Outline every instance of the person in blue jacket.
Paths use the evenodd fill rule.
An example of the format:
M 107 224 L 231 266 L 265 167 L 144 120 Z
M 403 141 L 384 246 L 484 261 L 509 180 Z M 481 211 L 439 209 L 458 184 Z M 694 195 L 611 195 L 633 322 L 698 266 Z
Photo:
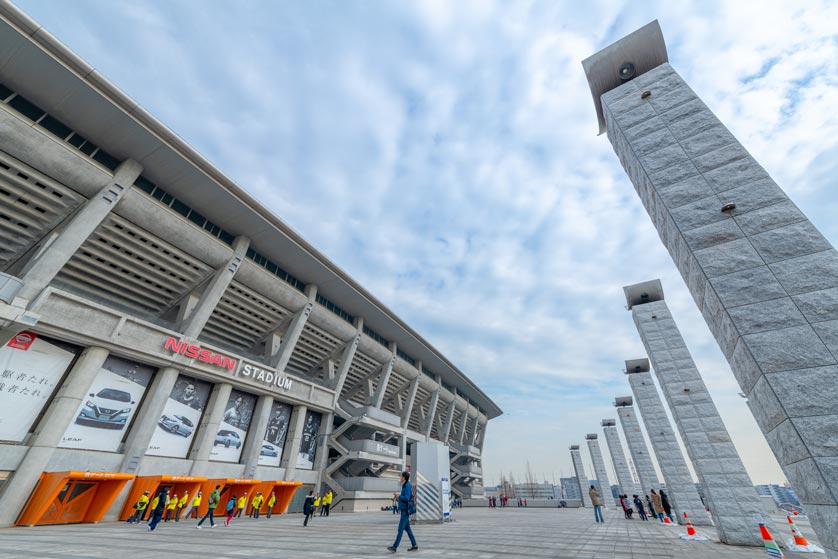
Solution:
M 387 548 L 391 552 L 396 552 L 402 538 L 403 533 L 406 531 L 410 540 L 412 545 L 407 551 L 414 551 L 418 550 L 418 546 L 410 525 L 410 514 L 415 512 L 415 505 L 412 488 L 410 481 L 410 474 L 407 470 L 401 473 L 402 485 L 401 492 L 398 499 L 398 504 L 401 515 L 398 527 L 397 537 L 393 545 Z

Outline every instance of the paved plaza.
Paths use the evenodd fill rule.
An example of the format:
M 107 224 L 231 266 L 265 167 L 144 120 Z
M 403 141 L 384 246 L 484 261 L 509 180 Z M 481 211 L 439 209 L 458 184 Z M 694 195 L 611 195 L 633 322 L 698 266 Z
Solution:
M 392 543 L 398 518 L 388 513 L 356 513 L 313 519 L 307 529 L 302 526 L 302 515 L 293 515 L 255 520 L 247 518 L 236 519 L 230 528 L 220 527 L 195 530 L 195 520 L 164 524 L 151 534 L 145 527 L 121 523 L 4 529 L 0 531 L 0 559 L 27 558 L 71 559 L 158 557 L 292 558 L 389 557 L 386 546 Z M 654 522 L 626 521 L 621 515 L 610 515 L 603 525 L 594 524 L 591 509 L 527 509 L 509 508 L 504 510 L 472 509 L 456 510 L 453 524 L 414 527 L 421 550 L 410 557 L 453 557 L 483 559 L 502 557 L 573 557 L 586 559 L 635 558 L 662 559 L 666 558 L 739 559 L 766 557 L 764 549 L 722 545 L 716 542 L 689 542 L 680 540 L 677 535 L 686 531 L 682 526 L 666 527 Z M 405 555 L 410 542 L 405 538 L 397 555 Z M 813 534 L 805 521 L 799 525 L 807 535 Z M 789 558 L 805 556 L 786 552 Z M 699 528 L 701 534 L 713 529 Z

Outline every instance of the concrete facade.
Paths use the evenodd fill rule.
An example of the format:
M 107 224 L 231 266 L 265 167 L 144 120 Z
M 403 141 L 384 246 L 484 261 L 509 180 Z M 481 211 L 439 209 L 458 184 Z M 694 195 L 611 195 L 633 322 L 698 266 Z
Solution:
M 389 502 L 407 458 L 409 441 L 463 444 L 451 465 L 461 494 L 482 495 L 482 453 L 487 423 L 502 412 L 468 377 L 377 299 L 159 122 L 48 34 L 12 4 L 0 1 L 0 44 L 4 45 L 0 75 L 0 214 L 14 217 L 0 231 L 0 286 L 23 281 L 14 297 L 0 297 L 0 358 L 32 387 L 0 382 L 7 413 L 0 410 L 0 423 L 8 432 L 27 413 L 30 421 L 0 442 L 0 477 L 7 478 L 0 493 L 0 526 L 13 523 L 29 498 L 41 473 L 65 470 L 268 480 L 297 480 L 319 492 L 334 491 L 333 511 L 375 509 Z M 104 517 L 115 520 L 128 493 L 127 487 Z
M 657 490 L 660 486 L 657 474 L 652 461 L 651 455 L 642 432 L 637 414 L 633 406 L 633 398 L 629 396 L 615 398 L 615 404 L 623 431 L 635 468 L 643 497 L 650 494 L 651 489 Z
M 595 102 L 611 143 L 728 362 L 767 441 L 810 516 L 814 530 L 832 558 L 838 557 L 838 443 L 838 415 L 834 404 L 838 389 L 838 315 L 835 310 L 838 293 L 838 253 L 667 62 L 665 44 L 656 21 L 583 61 Z M 635 63 L 635 77 L 621 85 L 618 68 L 626 62 Z
M 626 363 L 628 377 L 637 406 L 643 419 L 646 430 L 655 453 L 672 507 L 676 512 L 679 523 L 684 523 L 683 514 L 687 513 L 695 525 L 711 525 L 697 491 L 687 464 L 650 373 L 647 359 L 643 359 L 644 365 L 637 365 L 630 362 Z
M 601 489 L 601 497 L 604 503 L 612 501 L 616 509 L 622 508 L 618 499 L 614 497 L 611 491 L 611 484 L 608 477 L 602 452 L 599 443 L 597 434 L 587 434 L 586 440 L 597 480 Z
M 585 472 L 579 445 L 570 445 L 570 450 L 575 476 L 576 482 L 579 488 L 580 499 L 583 507 L 587 507 L 591 506 L 590 499 L 588 492 L 589 491 L 587 474 Z
M 762 546 L 762 539 L 753 528 L 753 515 L 764 512 L 760 499 L 677 326 L 664 300 L 660 280 L 624 287 L 632 316 L 693 467 L 703 490 L 705 502 L 710 511 L 721 541 L 729 544 Z
M 609 451 L 611 459 L 617 478 L 621 493 L 630 496 L 634 494 L 638 494 L 642 491 L 637 488 L 629 467 L 616 425 L 616 420 L 610 419 L 604 419 L 601 423 Z

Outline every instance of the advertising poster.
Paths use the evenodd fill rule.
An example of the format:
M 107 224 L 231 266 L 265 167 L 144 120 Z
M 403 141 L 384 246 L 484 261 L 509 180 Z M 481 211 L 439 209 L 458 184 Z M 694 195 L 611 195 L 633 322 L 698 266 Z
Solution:
M 74 352 L 68 351 L 37 336 L 33 333 L 21 332 L 0 349 L 0 440 L 19 442 L 25 438 L 75 356 Z
M 317 443 L 317 436 L 320 426 L 322 418 L 321 414 L 313 411 L 307 411 L 296 467 L 302 469 L 313 469 Z
M 116 451 L 120 444 L 135 412 L 156 369 L 152 367 L 114 356 L 109 356 L 98 373 L 90 388 L 89 393 L 79 408 L 75 420 L 67 429 L 59 445 L 63 448 L 72 448 L 108 451 Z
M 208 400 L 212 387 L 211 383 L 198 380 L 187 375 L 179 375 L 167 401 L 150 442 L 147 454 L 151 455 L 181 458 L 186 457 Z
M 233 389 L 226 405 L 224 415 L 215 439 L 210 456 L 211 460 L 226 462 L 238 462 L 242 451 L 247 432 L 257 400 L 256 396 Z
M 272 406 L 258 462 L 259 465 L 272 466 L 279 466 L 283 450 L 287 435 L 290 417 L 292 409 L 290 405 L 279 402 L 274 402 Z

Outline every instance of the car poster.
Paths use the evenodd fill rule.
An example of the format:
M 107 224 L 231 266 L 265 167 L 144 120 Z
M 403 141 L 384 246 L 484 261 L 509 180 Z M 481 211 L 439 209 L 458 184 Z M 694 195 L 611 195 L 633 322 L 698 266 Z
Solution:
M 150 366 L 114 356 L 109 356 L 103 364 L 78 410 L 75 419 L 66 430 L 58 447 L 107 451 L 116 452 L 124 436 L 156 369 Z
M 147 454 L 151 455 L 181 458 L 186 457 L 210 395 L 213 384 L 184 375 L 179 375 L 163 410 L 149 444 Z
M 298 454 L 296 467 L 300 469 L 313 469 L 317 443 L 317 435 L 321 424 L 322 416 L 319 412 L 307 411 L 303 431 L 299 454 Z
M 258 462 L 259 465 L 270 466 L 279 466 L 283 450 L 287 435 L 292 408 L 290 405 L 280 402 L 274 402 L 272 406 Z
M 0 348 L 0 440 L 5 441 L 21 442 L 27 435 L 75 356 L 73 352 L 58 346 L 30 332 L 21 332 L 6 345 Z
M 226 405 L 223 418 L 216 436 L 210 456 L 211 460 L 226 462 L 238 462 L 241 454 L 256 402 L 256 396 L 233 389 Z

